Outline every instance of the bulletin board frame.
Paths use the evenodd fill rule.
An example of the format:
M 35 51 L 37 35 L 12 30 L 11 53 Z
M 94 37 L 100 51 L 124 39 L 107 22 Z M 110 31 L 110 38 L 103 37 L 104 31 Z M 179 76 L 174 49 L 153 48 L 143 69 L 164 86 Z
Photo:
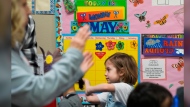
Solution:
M 137 60 L 138 74 L 138 79 L 137 83 L 140 83 L 140 71 L 141 59 L 140 55 L 141 57 L 141 49 L 140 51 L 141 45 L 140 47 L 141 39 L 141 35 L 139 34 L 92 34 L 91 37 L 108 37 L 106 36 L 111 37 L 130 37 L 128 38 L 133 37 L 137 38 L 137 45 L 138 43 L 137 48 Z M 64 43 L 64 37 L 69 37 L 67 36 L 73 37 L 76 35 L 74 34 L 62 34 L 63 41 L 63 45 L 65 44 Z M 75 84 L 76 89 L 77 93 L 78 92 L 82 91 L 80 89 L 79 91 L 77 87 L 79 86 L 76 86 L 78 84 Z M 66 48 L 64 48 L 64 46 L 63 46 L 63 47 L 64 52 L 66 51 L 68 47 Z M 120 52 L 119 50 L 118 52 Z M 106 46 L 105 47 L 106 49 Z
M 50 10 L 48 11 L 37 11 L 36 9 L 35 14 L 54 14 L 55 12 L 54 13 L 55 7 L 54 9 L 55 1 L 56 0 L 48 0 L 50 3 Z M 35 3 L 35 9 L 36 7 L 37 3 L 36 5 Z M 35 0 L 35 2 L 36 2 L 36 1 Z

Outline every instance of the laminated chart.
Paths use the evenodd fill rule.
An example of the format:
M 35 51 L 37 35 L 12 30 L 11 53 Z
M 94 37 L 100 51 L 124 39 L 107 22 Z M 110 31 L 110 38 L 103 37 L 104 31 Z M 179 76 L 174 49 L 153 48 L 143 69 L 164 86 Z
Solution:
M 107 58 L 116 52 L 121 52 L 126 53 L 133 56 L 135 59 L 138 65 L 138 69 L 140 66 L 140 62 L 139 64 L 140 58 L 140 34 L 93 34 L 87 41 L 86 46 L 84 51 L 91 51 L 89 52 L 93 53 L 93 58 L 94 64 L 85 75 L 84 78 L 86 78 L 90 81 L 91 85 L 96 85 L 102 83 L 107 83 L 107 82 L 104 75 L 105 73 L 105 68 L 104 63 Z M 71 39 L 75 36 L 72 34 L 65 34 L 61 36 L 63 36 L 63 40 L 64 52 L 68 49 Z M 75 85 L 76 90 L 81 90 L 78 88 L 78 84 Z M 140 79 L 139 77 L 138 80 Z

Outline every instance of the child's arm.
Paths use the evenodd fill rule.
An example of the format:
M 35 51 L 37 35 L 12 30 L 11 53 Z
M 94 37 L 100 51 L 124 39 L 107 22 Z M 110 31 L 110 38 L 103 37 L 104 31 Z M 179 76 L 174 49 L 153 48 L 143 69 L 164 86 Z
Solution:
M 94 86 L 90 86 L 90 84 L 89 80 L 85 79 L 84 78 L 85 85 L 85 89 L 86 95 L 90 95 L 91 93 L 98 92 L 114 92 L 115 90 L 115 88 L 113 84 L 109 84 L 105 83 Z
M 85 79 L 83 79 L 85 83 L 85 88 L 86 96 L 86 100 L 91 103 L 98 103 L 99 105 L 100 102 L 100 98 L 99 100 L 100 94 L 99 97 L 95 94 L 93 94 L 91 93 L 98 92 L 114 92 L 115 90 L 115 89 L 114 85 L 110 84 L 107 84 L 105 83 L 94 86 L 90 86 L 90 84 L 89 80 Z M 101 94 L 101 98 L 102 98 L 101 101 L 104 99 L 103 97 L 104 95 L 105 97 L 105 94 Z
M 86 97 L 87 102 L 91 103 L 100 104 L 100 101 L 97 95 L 96 94 L 92 94 L 87 96 Z

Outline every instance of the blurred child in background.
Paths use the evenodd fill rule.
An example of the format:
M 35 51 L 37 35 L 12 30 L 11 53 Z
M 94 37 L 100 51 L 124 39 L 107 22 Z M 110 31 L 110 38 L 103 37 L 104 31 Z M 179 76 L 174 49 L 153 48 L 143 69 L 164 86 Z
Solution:
M 173 102 L 173 98 L 171 93 L 165 88 L 164 87 L 157 84 L 146 82 L 142 83 L 139 83 L 135 88 L 130 94 L 127 101 L 127 106 L 125 107 L 171 107 Z

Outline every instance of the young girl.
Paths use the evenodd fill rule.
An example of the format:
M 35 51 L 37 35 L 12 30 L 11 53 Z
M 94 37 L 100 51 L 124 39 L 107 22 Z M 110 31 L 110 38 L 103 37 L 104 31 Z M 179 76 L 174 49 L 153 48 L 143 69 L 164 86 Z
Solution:
M 85 85 L 86 98 L 88 102 L 93 103 L 100 103 L 104 105 L 106 106 L 104 107 L 126 107 L 126 102 L 130 93 L 133 89 L 133 84 L 134 86 L 137 80 L 138 71 L 136 62 L 133 56 L 127 55 L 129 54 L 121 53 L 117 52 L 106 59 L 105 64 L 106 69 L 105 76 L 108 83 L 109 84 L 105 83 L 94 86 L 90 86 L 90 84 L 88 80 L 86 79 L 84 79 Z M 100 94 L 96 94 L 98 95 L 93 94 L 91 94 L 95 92 L 103 92 Z

